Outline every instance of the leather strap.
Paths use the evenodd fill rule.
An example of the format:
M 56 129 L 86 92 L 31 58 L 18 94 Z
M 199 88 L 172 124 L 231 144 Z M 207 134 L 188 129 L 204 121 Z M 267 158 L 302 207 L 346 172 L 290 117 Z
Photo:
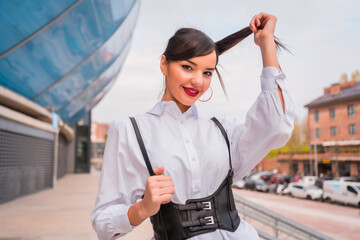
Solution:
M 131 122 L 133 126 L 137 139 L 138 142 L 143 156 L 148 170 L 150 175 L 152 176 L 156 175 L 155 174 L 152 168 L 147 152 L 145 148 L 145 146 L 139 130 L 138 126 L 134 117 L 130 117 Z
M 156 175 L 155 174 L 152 168 L 144 143 L 139 130 L 138 126 L 134 117 L 130 117 L 131 122 L 133 126 L 137 139 L 138 142 L 143 156 L 148 170 L 150 175 L 152 176 Z M 229 165 L 231 170 L 232 168 L 232 163 L 231 158 L 230 145 L 228 137 L 226 132 L 224 128 L 220 122 L 218 121 L 216 117 L 214 117 L 210 119 L 218 126 L 224 137 L 228 148 L 229 160 Z
M 228 148 L 229 160 L 230 169 L 232 169 L 231 153 L 230 150 L 230 143 L 226 132 L 224 128 L 220 122 L 214 117 L 210 119 L 213 121 L 214 121 L 214 123 L 218 126 L 224 137 Z

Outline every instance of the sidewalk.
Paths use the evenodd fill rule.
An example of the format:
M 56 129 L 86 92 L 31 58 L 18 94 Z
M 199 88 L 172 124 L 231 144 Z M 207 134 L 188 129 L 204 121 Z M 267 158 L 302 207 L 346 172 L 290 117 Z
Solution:
M 91 225 L 90 215 L 95 203 L 100 172 L 93 170 L 91 174 L 69 174 L 58 181 L 55 188 L 41 191 L 0 205 L 0 240 L 73 240 L 96 240 L 97 236 Z M 125 240 L 138 239 L 150 239 L 152 236 L 152 230 L 149 220 L 134 229 L 131 233 L 119 239 Z

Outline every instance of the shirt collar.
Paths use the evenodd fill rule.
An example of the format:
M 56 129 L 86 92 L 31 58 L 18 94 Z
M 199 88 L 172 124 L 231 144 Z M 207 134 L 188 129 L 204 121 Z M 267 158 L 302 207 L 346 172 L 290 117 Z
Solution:
M 161 115 L 166 112 L 180 119 L 185 118 L 197 118 L 198 116 L 197 108 L 195 104 L 192 105 L 186 112 L 182 113 L 181 111 L 174 101 L 159 101 L 154 107 L 148 111 L 148 113 L 156 115 Z

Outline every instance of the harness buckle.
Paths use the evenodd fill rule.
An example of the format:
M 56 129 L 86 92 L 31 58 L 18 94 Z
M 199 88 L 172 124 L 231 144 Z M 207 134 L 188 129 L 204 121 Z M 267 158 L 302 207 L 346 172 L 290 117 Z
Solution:
M 203 218 L 206 220 L 208 220 L 210 221 L 204 224 L 206 225 L 213 225 L 214 223 L 214 217 L 212 216 L 208 216 Z
M 205 202 L 202 202 L 203 205 L 204 203 L 205 207 L 203 207 L 203 210 L 211 210 L 212 209 L 211 204 L 211 202 L 209 201 Z

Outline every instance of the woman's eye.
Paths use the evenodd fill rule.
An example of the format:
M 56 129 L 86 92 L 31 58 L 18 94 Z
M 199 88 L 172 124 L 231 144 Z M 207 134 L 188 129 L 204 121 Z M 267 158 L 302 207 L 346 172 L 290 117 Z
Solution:
M 203 73 L 207 76 L 211 76 L 212 74 L 212 72 L 205 72 Z
M 193 69 L 192 68 L 191 66 L 187 65 L 182 65 L 183 68 L 189 70 Z

